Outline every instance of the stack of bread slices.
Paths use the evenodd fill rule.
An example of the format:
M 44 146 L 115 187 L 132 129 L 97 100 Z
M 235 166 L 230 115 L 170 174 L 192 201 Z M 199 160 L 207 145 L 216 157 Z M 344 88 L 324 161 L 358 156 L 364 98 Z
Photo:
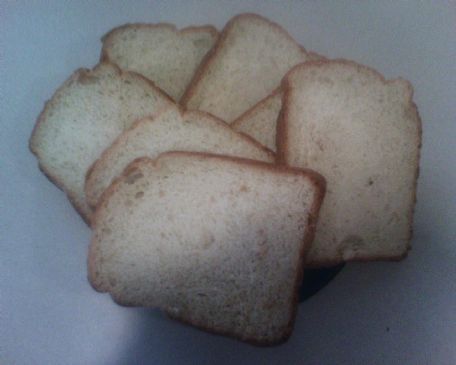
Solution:
M 63 190 L 93 231 L 88 258 L 89 281 L 96 290 L 109 293 L 121 305 L 159 307 L 172 317 L 209 331 L 261 345 L 278 344 L 290 336 L 297 308 L 297 293 L 304 267 L 327 267 L 349 261 L 399 260 L 409 251 L 421 142 L 421 125 L 409 82 L 402 79 L 386 80 L 378 72 L 349 60 L 331 60 L 304 49 L 280 26 L 255 14 L 241 14 L 231 19 L 220 33 L 212 26 L 191 27 L 180 30 L 169 24 L 130 24 L 114 29 L 104 36 L 100 63 L 91 70 L 77 69 L 44 106 L 29 143 L 43 172 Z

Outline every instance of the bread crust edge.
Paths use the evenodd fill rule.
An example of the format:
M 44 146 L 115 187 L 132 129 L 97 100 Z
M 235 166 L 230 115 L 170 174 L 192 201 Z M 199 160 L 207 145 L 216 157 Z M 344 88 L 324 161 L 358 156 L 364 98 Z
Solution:
M 205 56 L 196 71 L 186 90 L 185 91 L 180 100 L 180 104 L 187 108 L 191 98 L 197 93 L 200 82 L 207 70 L 211 66 L 219 52 L 220 49 L 225 45 L 228 34 L 233 27 L 236 21 L 243 18 L 249 18 L 258 19 L 266 22 L 280 32 L 298 46 L 305 54 L 307 52 L 304 47 L 299 44 L 286 30 L 277 23 L 270 20 L 260 15 L 253 13 L 241 13 L 231 18 L 226 24 L 219 35 L 218 39 L 210 51 Z
M 316 225 L 320 208 L 323 201 L 326 189 L 326 181 L 323 176 L 313 170 L 275 165 L 265 162 L 230 156 L 224 156 L 206 153 L 194 152 L 185 152 L 173 151 L 161 154 L 158 158 L 152 159 L 145 157 L 139 158 L 133 161 L 124 171 L 122 175 L 118 177 L 102 195 L 102 200 L 95 211 L 94 216 L 93 223 L 97 224 L 110 198 L 115 192 L 120 184 L 122 184 L 125 177 L 145 164 L 150 164 L 154 167 L 159 166 L 162 160 L 170 156 L 182 156 L 189 157 L 193 156 L 208 159 L 215 159 L 232 162 L 238 164 L 247 164 L 254 168 L 281 173 L 293 173 L 305 176 L 311 182 L 315 189 L 315 194 L 313 202 L 309 212 L 307 230 L 303 238 L 299 254 L 298 267 L 293 289 L 294 293 L 293 298 L 288 309 L 290 315 L 290 319 L 284 333 L 279 337 L 275 339 L 266 341 L 256 340 L 252 338 L 245 338 L 229 331 L 220 331 L 193 322 L 184 318 L 173 316 L 165 309 L 160 308 L 172 318 L 204 331 L 233 338 L 257 346 L 267 346 L 278 345 L 287 341 L 293 330 L 297 311 L 299 295 L 298 291 L 303 277 L 305 256 L 309 249 L 314 237 Z M 98 279 L 96 272 L 98 249 L 94 236 L 89 246 L 89 251 L 87 263 L 88 269 L 88 279 L 92 287 L 99 292 L 109 292 L 113 300 L 118 304 L 124 306 L 132 306 L 132 304 L 110 293 L 109 284 Z
M 111 145 L 104 150 L 100 156 L 91 166 L 86 173 L 85 182 L 85 193 L 87 203 L 92 210 L 95 210 L 98 203 L 101 199 L 101 195 L 96 202 L 95 199 L 94 186 L 96 185 L 94 180 L 98 170 L 103 168 L 105 161 L 111 156 L 112 150 L 116 148 L 119 144 L 123 142 L 127 136 L 126 134 L 146 123 L 153 123 L 163 114 L 174 108 L 179 112 L 183 119 L 189 114 L 198 116 L 201 115 L 215 124 L 231 133 L 236 133 L 243 139 L 254 145 L 268 155 L 271 163 L 275 163 L 275 153 L 247 134 L 232 129 L 229 124 L 207 112 L 195 110 L 186 110 L 178 105 L 173 105 L 159 111 L 153 115 L 137 119 L 132 125 L 117 137 Z
M 287 126 L 289 115 L 289 93 L 292 88 L 290 78 L 295 70 L 303 68 L 323 66 L 327 64 L 340 64 L 352 66 L 367 71 L 372 74 L 384 84 L 387 85 L 400 81 L 404 82 L 407 88 L 407 105 L 415 114 L 416 127 L 418 131 L 416 143 L 417 147 L 417 164 L 415 167 L 414 182 L 412 196 L 412 202 L 408 212 L 409 216 L 408 222 L 409 230 L 406 247 L 404 252 L 398 255 L 357 256 L 349 259 L 344 259 L 340 256 L 332 260 L 318 261 L 309 261 L 304 264 L 309 268 L 318 268 L 335 266 L 342 263 L 350 262 L 389 261 L 400 261 L 407 257 L 408 253 L 411 249 L 411 241 L 413 234 L 413 220 L 417 197 L 417 187 L 420 168 L 420 161 L 422 142 L 422 122 L 416 105 L 413 101 L 413 88 L 410 82 L 401 78 L 387 79 L 379 72 L 372 68 L 353 61 L 341 58 L 332 60 L 326 59 L 308 61 L 297 65 L 290 69 L 284 77 L 281 84 L 283 92 L 282 99 L 282 108 L 278 118 L 277 127 L 276 150 L 276 160 L 278 164 L 287 165 L 287 157 L 288 143 Z
M 174 101 L 165 93 L 155 85 L 152 81 L 137 73 L 120 69 L 117 65 L 109 62 L 100 62 L 91 69 L 85 68 L 80 68 L 76 70 L 55 90 L 50 99 L 44 102 L 44 106 L 37 119 L 34 126 L 28 143 L 29 149 L 33 155 L 37 158 L 39 168 L 50 181 L 66 194 L 71 203 L 86 224 L 90 226 L 91 217 L 76 200 L 75 193 L 66 188 L 62 180 L 56 175 L 52 173 L 43 165 L 38 148 L 35 144 L 35 137 L 38 130 L 45 121 L 47 112 L 53 107 L 54 99 L 60 95 L 72 82 L 80 82 L 79 80 L 96 71 L 101 67 L 111 67 L 118 76 L 122 77 L 126 75 L 129 75 L 144 82 L 162 97 L 166 99 L 169 102 L 174 104 Z

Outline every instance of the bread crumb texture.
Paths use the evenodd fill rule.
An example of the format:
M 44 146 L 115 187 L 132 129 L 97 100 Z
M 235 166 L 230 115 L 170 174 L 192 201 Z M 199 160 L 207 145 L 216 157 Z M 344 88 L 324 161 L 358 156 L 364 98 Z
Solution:
M 315 180 L 305 173 L 274 168 L 270 165 L 229 159 L 208 155 L 173 153 L 163 155 L 155 162 L 146 159 L 133 163 L 121 179 L 111 187 L 111 193 L 97 210 L 89 259 L 89 278 L 96 289 L 109 292 L 118 303 L 162 308 L 173 317 L 203 328 L 249 341 L 266 344 L 281 341 L 289 335 L 293 321 L 297 297 L 296 293 L 305 247 L 304 237 L 313 229 L 308 224 L 317 213 L 323 187 L 315 184 Z

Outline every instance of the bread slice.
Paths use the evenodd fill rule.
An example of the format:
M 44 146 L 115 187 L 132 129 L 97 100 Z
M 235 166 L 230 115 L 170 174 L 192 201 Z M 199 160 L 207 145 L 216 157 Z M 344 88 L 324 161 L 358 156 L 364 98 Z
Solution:
M 199 67 L 189 87 L 181 100 L 181 104 L 189 109 L 196 109 L 208 112 L 230 123 L 251 107 L 274 91 L 278 87 L 283 76 L 292 66 L 305 61 L 312 57 L 298 44 L 291 37 L 282 27 L 260 16 L 253 14 L 242 14 L 233 18 L 227 23 L 218 40 Z
M 146 118 L 137 122 L 134 126 L 124 133 L 103 153 L 101 157 L 92 167 L 86 178 L 86 198 L 90 206 L 95 207 L 103 191 L 109 186 L 113 179 L 121 174 L 127 165 L 137 158 L 142 157 L 156 158 L 159 154 L 169 151 L 186 151 L 207 152 L 254 159 L 274 163 L 275 157 L 273 153 L 250 138 L 233 130 L 229 125 L 204 112 L 194 111 L 183 112 L 174 106 L 154 118 Z
M 234 130 L 247 134 L 271 150 L 276 152 L 276 133 L 277 121 L 282 105 L 282 93 L 281 89 L 278 89 L 270 95 L 259 102 L 233 122 L 231 125 Z
M 286 165 L 315 169 L 324 175 L 328 183 L 328 191 L 322 209 L 315 240 L 307 259 L 308 266 L 330 266 L 344 261 L 389 259 L 396 260 L 404 258 L 410 246 L 421 140 L 421 124 L 416 106 L 412 100 L 412 87 L 407 81 L 400 79 L 387 81 L 376 71 L 349 61 L 338 60 L 305 64 L 295 67 L 284 79 L 284 103 L 278 125 L 278 160 Z
M 303 256 L 309 247 L 324 191 L 324 179 L 314 172 L 288 168 L 251 160 L 196 153 L 172 152 L 161 155 L 157 160 L 140 159 L 130 165 L 123 174 L 104 194 L 95 214 L 92 241 L 89 249 L 88 268 L 90 282 L 96 290 L 109 293 L 118 304 L 132 306 L 158 307 L 164 310 L 172 317 L 206 330 L 263 345 L 284 341 L 291 333 L 296 310 L 298 286 L 301 280 Z
M 175 100 L 179 100 L 190 81 L 196 69 L 205 55 L 214 44 L 218 36 L 217 30 L 212 26 L 189 27 L 179 30 L 173 25 L 163 24 L 128 24 L 113 29 L 102 38 L 103 45 L 101 59 L 103 61 L 108 61 L 116 64 L 123 69 L 140 73 L 151 80 Z
M 271 94 L 253 106 L 234 121 L 231 124 L 234 129 L 238 131 L 246 134 L 252 137 L 271 150 L 275 152 L 276 150 L 276 135 L 277 121 L 282 105 L 282 91 L 280 87 Z M 308 60 L 324 60 L 326 58 L 314 52 L 308 52 Z
M 61 86 L 46 104 L 38 119 L 30 140 L 30 149 L 37 156 L 40 168 L 55 184 L 66 192 L 70 200 L 87 223 L 90 219 L 91 211 L 85 200 L 84 185 L 86 172 L 103 150 L 111 144 L 118 135 L 126 129 L 137 119 L 156 113 L 173 104 L 172 100 L 148 80 L 137 74 L 122 71 L 113 65 L 101 63 L 92 70 L 79 69 Z

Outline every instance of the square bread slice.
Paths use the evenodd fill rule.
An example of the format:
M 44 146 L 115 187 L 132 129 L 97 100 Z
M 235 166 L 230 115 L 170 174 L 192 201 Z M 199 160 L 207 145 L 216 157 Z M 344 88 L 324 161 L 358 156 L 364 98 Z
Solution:
M 138 74 L 122 71 L 116 66 L 105 62 L 96 66 L 93 70 L 79 69 L 60 87 L 46 104 L 37 121 L 30 140 L 30 149 L 36 155 L 41 169 L 58 187 L 65 191 L 71 202 L 86 222 L 90 222 L 91 210 L 85 200 L 84 184 L 86 172 L 108 146 L 137 119 L 157 113 L 167 107 L 174 105 L 171 99 L 159 89 L 153 85 L 151 81 Z
M 327 194 L 322 208 L 315 239 L 307 259 L 307 266 L 330 266 L 344 261 L 363 260 L 398 260 L 405 257 L 410 246 L 421 142 L 421 123 L 416 106 L 412 100 L 412 87 L 407 81 L 400 79 L 387 81 L 376 71 L 350 61 L 338 60 L 309 63 L 298 66 L 288 73 L 283 82 L 284 102 L 278 123 L 277 160 L 291 166 L 315 169 L 325 176 L 328 184 Z
M 94 216 L 92 241 L 89 249 L 88 266 L 89 280 L 96 290 L 109 293 L 118 304 L 130 306 L 159 307 L 172 317 L 214 333 L 226 335 L 261 345 L 269 345 L 285 341 L 291 333 L 297 308 L 298 288 L 301 281 L 304 256 L 310 245 L 325 187 L 324 179 L 318 174 L 309 170 L 294 169 L 251 160 L 197 153 L 171 152 L 161 155 L 156 161 L 145 158 L 134 161 L 104 194 Z
M 234 121 L 232 122 L 231 126 L 237 131 L 247 134 L 274 152 L 276 151 L 276 138 L 277 120 L 282 107 L 282 91 L 280 87 L 271 94 L 253 106 Z M 314 52 L 308 52 L 309 60 L 323 60 L 326 58 Z
M 212 47 L 218 36 L 217 30 L 212 26 L 201 26 L 189 27 L 179 30 L 173 25 L 161 23 L 157 24 L 148 24 L 138 23 L 124 25 L 113 29 L 102 38 L 103 45 L 101 57 L 101 61 L 108 61 L 116 64 L 122 69 L 139 73 L 151 80 L 175 100 L 179 100 L 190 82 L 198 66 L 206 54 Z
M 87 174 L 85 191 L 87 201 L 91 207 L 95 207 L 104 191 L 116 177 L 120 175 L 130 162 L 140 157 L 157 158 L 162 152 L 174 151 L 205 152 L 247 158 L 269 162 L 275 162 L 275 155 L 270 151 L 249 137 L 235 131 L 226 123 L 206 113 L 198 111 L 181 111 L 176 107 L 172 107 L 153 118 L 146 118 L 137 122 L 128 130 L 121 135 L 110 147 L 106 149 Z
M 312 57 L 280 26 L 258 15 L 252 14 L 240 14 L 229 21 L 220 35 L 219 39 L 200 65 L 192 81 L 181 100 L 181 104 L 186 108 L 206 111 L 230 123 L 251 107 L 277 89 L 283 76 L 292 66 L 305 61 Z

